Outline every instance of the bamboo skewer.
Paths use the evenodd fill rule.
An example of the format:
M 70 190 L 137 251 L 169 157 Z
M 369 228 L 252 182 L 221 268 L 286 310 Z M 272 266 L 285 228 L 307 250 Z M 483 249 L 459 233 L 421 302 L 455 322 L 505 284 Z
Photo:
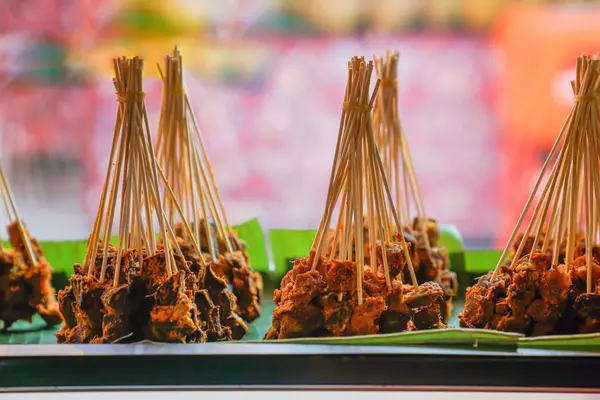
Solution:
M 554 248 L 551 262 L 554 266 L 558 265 L 560 247 L 564 242 L 566 251 L 564 263 L 569 265 L 575 258 L 575 252 L 579 233 L 584 226 L 583 239 L 585 245 L 587 276 L 586 289 L 589 294 L 593 290 L 592 271 L 593 260 L 592 253 L 600 238 L 599 226 L 600 184 L 598 170 L 600 166 L 598 141 L 599 127 L 599 111 L 600 62 L 597 55 L 592 58 L 583 55 L 577 59 L 577 67 L 576 78 L 571 84 L 575 97 L 573 106 L 543 166 L 539 177 L 510 237 L 492 277 L 494 279 L 500 268 L 533 201 L 550 162 L 557 156 L 544 189 L 535 206 L 532 218 L 525 228 L 523 237 L 510 261 L 513 266 L 518 262 L 529 238 L 530 232 L 534 232 L 533 243 L 529 257 L 530 262 L 532 252 L 538 251 L 538 244 L 542 241 L 541 250 L 545 253 L 552 241 Z M 546 224 L 546 232 L 542 240 L 542 231 Z
M 173 183 L 175 197 L 182 205 L 182 212 L 186 219 L 192 222 L 192 229 L 187 233 L 196 243 L 200 244 L 201 226 L 206 232 L 209 252 L 213 260 L 219 257 L 215 242 L 216 238 L 222 240 L 228 252 L 234 251 L 230 236 L 232 231 L 215 180 L 211 164 L 201 137 L 199 128 L 184 87 L 183 79 L 182 58 L 176 47 L 172 54 L 166 56 L 164 73 L 159 64 L 158 68 L 164 85 L 164 93 L 156 152 L 168 180 Z M 166 200 L 165 207 L 170 221 L 173 221 L 174 207 Z M 202 259 L 200 246 L 195 249 Z M 216 237 L 210 224 L 211 220 L 216 231 Z
M 113 64 L 115 72 L 114 84 L 119 105 L 105 182 L 103 187 L 97 214 L 89 240 L 83 265 L 89 276 L 97 273 L 94 265 L 98 257 L 99 243 L 102 243 L 102 261 L 98 278 L 100 283 L 105 282 L 108 265 L 110 240 L 115 218 L 118 218 L 118 234 L 113 263 L 114 271 L 113 286 L 118 286 L 120 277 L 120 268 L 125 252 L 132 250 L 137 253 L 140 266 L 145 255 L 151 256 L 159 250 L 156 244 L 157 237 L 164 244 L 165 258 L 165 271 L 169 276 L 177 271 L 175 256 L 183 257 L 165 213 L 159 189 L 159 181 L 166 187 L 165 198 L 169 198 L 169 204 L 181 214 L 182 210 L 175 197 L 173 191 L 157 163 L 152 147 L 142 87 L 142 60 L 136 57 L 131 59 L 121 58 L 115 59 Z M 154 229 L 158 221 L 158 232 Z M 117 217 L 117 203 L 120 203 Z
M 371 110 L 376 100 L 380 81 L 375 84 L 371 97 L 369 97 L 370 76 L 373 68 L 373 62 L 366 63 L 363 58 L 353 58 L 349 65 L 349 72 L 340 121 L 340 127 L 336 144 L 325 207 L 312 247 L 313 256 L 311 268 L 316 270 L 321 254 L 328 251 L 330 259 L 337 259 L 354 262 L 357 274 L 357 298 L 360 305 L 363 301 L 362 283 L 364 278 L 365 256 L 365 243 L 369 244 L 369 259 L 371 268 L 378 268 L 377 246 L 381 244 L 382 256 L 382 264 L 387 286 L 391 288 L 391 279 L 387 257 L 387 244 L 392 241 L 391 221 L 399 220 L 385 172 L 384 164 L 389 165 L 392 161 L 389 155 L 379 153 L 373 135 Z M 403 241 L 404 253 L 415 286 L 417 284 L 406 242 Z M 329 228 L 338 209 L 332 240 L 328 241 Z
M 402 225 L 395 228 L 402 234 L 404 226 L 411 223 L 410 216 L 414 209 L 416 213 L 417 228 L 421 234 L 428 256 L 432 257 L 431 246 L 427 232 L 427 225 L 429 220 L 426 213 L 420 187 L 417 180 L 407 140 L 402 129 L 398 112 L 398 101 L 397 74 L 399 55 L 397 51 L 392 52 L 386 51 L 386 58 L 380 57 L 375 57 L 376 72 L 381 81 L 382 88 L 379 93 L 375 108 L 373 112 L 373 123 L 374 134 L 377 144 L 385 156 L 382 157 L 382 164 L 391 184 L 399 214 L 398 220 Z
M 0 194 L 5 207 L 7 216 L 10 222 L 16 222 L 17 228 L 25 246 L 26 255 L 32 266 L 36 265 L 38 261 L 33 248 L 29 234 L 25 228 L 19 213 L 9 184 L 5 174 L 4 169 L 0 165 Z M 2 246 L 0 241 L 0 250 Z

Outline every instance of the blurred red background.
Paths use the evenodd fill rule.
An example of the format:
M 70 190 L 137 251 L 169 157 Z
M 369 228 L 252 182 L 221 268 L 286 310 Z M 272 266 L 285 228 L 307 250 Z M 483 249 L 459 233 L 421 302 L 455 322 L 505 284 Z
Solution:
M 253 1 L 103 1 L 19 0 L 0 4 L 0 122 L 2 161 L 9 172 L 20 206 L 31 230 L 41 239 L 85 238 L 91 226 L 106 164 L 116 110 L 111 82 L 110 57 L 136 54 L 146 58 L 146 92 L 151 121 L 156 127 L 161 95 L 155 64 L 176 44 L 183 50 L 189 90 L 231 219 L 238 222 L 256 216 L 268 227 L 315 228 L 323 209 L 346 76 L 346 62 L 352 55 L 374 56 L 393 48 L 400 51 L 400 114 L 410 142 L 428 213 L 444 223 L 457 225 L 469 247 L 502 247 L 524 204 L 543 161 L 568 112 L 571 100 L 569 85 L 577 54 L 596 51 L 600 7 L 597 2 L 530 2 L 525 5 L 503 0 L 373 1 L 362 0 Z

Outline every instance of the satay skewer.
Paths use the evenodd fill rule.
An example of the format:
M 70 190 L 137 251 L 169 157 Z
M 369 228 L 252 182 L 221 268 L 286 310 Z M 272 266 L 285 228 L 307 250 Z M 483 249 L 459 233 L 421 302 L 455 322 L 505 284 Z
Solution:
M 374 119 L 375 135 L 385 155 L 382 160 L 388 175 L 394 187 L 396 198 L 396 204 L 403 221 L 410 223 L 409 216 L 413 207 L 417 213 L 416 225 L 422 236 L 427 253 L 431 256 L 431 246 L 426 226 L 429 220 L 426 213 L 420 187 L 417 180 L 407 141 L 401 126 L 398 114 L 397 93 L 397 67 L 399 56 L 397 51 L 391 52 L 387 50 L 385 60 L 381 57 L 375 57 L 376 71 L 383 87 L 379 94 L 376 108 L 374 112 Z M 397 227 L 401 231 L 402 227 Z
M 100 236 L 102 237 L 103 253 L 99 279 L 100 284 L 105 280 L 108 264 L 108 250 L 117 201 L 120 198 L 119 227 L 116 253 L 114 263 L 115 268 L 113 286 L 119 283 L 120 264 L 125 250 L 134 246 L 141 263 L 143 251 L 152 256 L 157 250 L 154 224 L 156 219 L 159 227 L 158 234 L 165 249 L 165 267 L 169 276 L 178 270 L 174 256 L 184 257 L 163 209 L 158 183 L 161 179 L 166 189 L 165 197 L 170 199 L 175 208 L 181 214 L 181 209 L 153 154 L 145 106 L 143 99 L 141 76 L 142 62 L 137 57 L 130 60 L 122 58 L 115 60 L 115 84 L 119 106 L 119 110 L 106 182 L 103 188 L 99 210 L 89 242 L 85 262 L 89 276 L 95 272 L 91 263 L 95 260 Z M 186 230 L 190 232 L 189 224 L 184 223 Z
M 23 224 L 19 213 L 9 184 L 5 174 L 4 169 L 0 166 L 0 181 L 1 188 L 0 192 L 4 203 L 5 204 L 7 216 L 11 222 L 16 222 L 19 233 L 21 235 L 25 248 L 27 256 L 32 265 L 37 264 L 37 258 L 34 252 L 29 235 Z
M 567 119 L 563 125 L 560 132 L 552 146 L 548 156 L 544 162 L 537 180 L 531 193 L 527 200 L 523 209 L 511 234 L 495 268 L 492 277 L 492 281 L 500 269 L 509 251 L 511 246 L 514 241 L 525 218 L 533 202 L 545 175 L 546 171 L 555 155 L 559 150 L 568 127 L 569 127 L 574 109 L 571 110 Z
M 223 214 L 224 210 L 212 173 L 212 169 L 206 155 L 200 135 L 194 120 L 193 111 L 190 106 L 183 85 L 181 66 L 182 58 L 176 47 L 172 55 L 166 57 L 166 76 L 159 65 L 159 72 L 165 86 L 165 100 L 163 107 L 157 152 L 165 154 L 161 158 L 168 165 L 170 178 L 180 183 L 176 186 L 179 198 L 184 199 L 184 211 L 189 216 L 192 211 L 195 222 L 195 236 L 199 238 L 201 222 L 207 232 L 209 251 L 214 260 L 217 256 L 212 238 L 212 230 L 208 221 L 211 217 L 217 231 L 217 236 L 223 240 L 229 252 L 234 251 L 229 235 L 231 228 L 224 225 L 224 220 L 228 222 Z M 173 166 L 173 159 L 180 159 L 185 162 L 180 166 Z M 197 151 L 195 143 L 199 143 L 202 153 Z M 203 222 L 199 217 L 201 209 L 203 217 Z M 194 136 L 191 131 L 197 131 Z M 203 156 L 207 162 L 202 161 Z
M 592 290 L 592 251 L 598 240 L 598 196 L 600 192 L 597 169 L 599 165 L 598 156 L 598 87 L 600 83 L 599 60 L 581 56 L 577 61 L 577 70 L 576 79 L 571 83 L 575 97 L 574 104 L 544 165 L 539 178 L 511 237 L 515 235 L 536 193 L 547 166 L 562 142 L 562 147 L 558 152 L 557 160 L 551 171 L 549 179 L 535 208 L 532 218 L 512 259 L 512 264 L 518 260 L 523 250 L 531 229 L 535 230 L 531 252 L 537 251 L 539 241 L 543 240 L 541 249 L 545 252 L 552 240 L 554 244 L 552 264 L 557 266 L 562 237 L 565 244 L 565 264 L 571 263 L 575 258 L 576 241 L 582 226 L 585 226 L 583 238 L 585 248 L 587 275 L 586 289 L 589 294 Z M 547 232 L 542 240 L 542 229 L 547 220 Z M 498 263 L 502 264 L 508 245 Z M 492 277 L 498 272 L 497 267 Z

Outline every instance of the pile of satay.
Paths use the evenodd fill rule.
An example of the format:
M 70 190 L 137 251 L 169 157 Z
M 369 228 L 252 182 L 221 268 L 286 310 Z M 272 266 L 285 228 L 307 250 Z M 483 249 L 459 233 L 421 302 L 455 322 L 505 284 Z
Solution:
M 142 59 L 114 59 L 114 83 L 118 104 L 117 119 L 106 177 L 95 222 L 89 239 L 84 264 L 76 264 L 68 286 L 59 292 L 58 298 L 64 324 L 56 335 L 60 343 L 114 343 L 148 341 L 188 343 L 241 339 L 249 329 L 246 324 L 260 316 L 261 277 L 249 267 L 245 246 L 229 227 L 225 213 L 183 83 L 182 58 L 177 49 L 165 59 L 165 66 L 160 69 L 164 85 L 163 103 L 156 149 L 152 145 L 142 86 Z M 114 229 L 118 230 L 117 239 L 110 237 Z
M 445 327 L 442 311 L 446 311 L 445 291 L 432 278 L 438 279 L 438 272 L 420 284 L 415 271 L 416 260 L 421 261 L 415 250 L 422 246 L 430 253 L 432 240 L 437 246 L 437 231 L 421 208 L 414 225 L 408 226 L 394 203 L 394 188 L 397 201 L 406 197 L 401 190 L 402 182 L 389 183 L 389 169 L 396 170 L 398 162 L 406 158 L 407 148 L 394 117 L 395 99 L 381 87 L 391 87 L 395 92 L 394 81 L 397 53 L 385 60 L 376 59 L 379 78 L 372 93 L 370 89 L 373 62 L 356 57 L 349 62 L 347 84 L 342 107 L 342 115 L 325 208 L 310 254 L 295 260 L 291 271 L 283 278 L 280 289 L 275 290 L 274 300 L 276 305 L 271 326 L 264 339 L 279 339 L 312 336 L 336 336 L 363 335 Z M 389 148 L 379 149 L 374 130 L 376 125 L 380 142 L 391 142 Z M 405 159 L 403 168 L 414 178 L 410 161 Z M 419 199 L 418 187 L 412 185 L 413 195 Z M 377 117 L 374 125 L 373 114 Z M 390 175 L 397 178 L 400 174 Z
M 36 239 L 31 237 L 20 216 L 4 171 L 0 165 L 0 191 L 8 219 L 11 223 L 7 227 L 11 249 L 5 247 L 0 243 L 0 319 L 3 331 L 9 328 L 17 321 L 24 320 L 31 322 L 34 315 L 38 314 L 48 326 L 56 325 L 62 321 L 56 298 L 56 294 L 51 284 L 52 270 L 46 259 Z
M 14 250 L 2 250 L 6 280 L 0 282 L 0 294 L 4 295 L 0 316 L 8 326 L 17 319 L 27 319 L 38 311 L 50 326 L 65 320 L 56 336 L 59 343 L 116 343 L 148 341 L 190 343 L 241 339 L 248 330 L 247 324 L 260 317 L 260 302 L 263 288 L 261 275 L 250 268 L 246 247 L 231 228 L 185 87 L 181 53 L 176 48 L 158 68 L 163 82 L 163 101 L 155 146 L 152 142 L 142 86 L 143 61 L 137 57 L 115 59 L 113 65 L 117 107 L 117 115 L 105 180 L 83 263 L 75 264 L 68 286 L 58 292 L 58 303 L 50 284 L 51 272 L 36 241 L 30 238 L 19 217 L 2 173 L 4 202 L 13 206 L 9 234 Z M 274 295 L 276 306 L 266 340 L 306 336 L 338 336 L 372 334 L 447 327 L 457 289 L 456 275 L 450 271 L 447 253 L 440 244 L 437 223 L 426 214 L 405 136 L 398 119 L 397 51 L 369 62 L 356 57 L 349 62 L 347 86 L 342 105 L 342 116 L 324 213 L 308 257 L 298 258 Z M 370 91 L 373 68 L 379 79 Z
M 465 309 L 460 316 L 460 327 L 482 328 L 523 333 L 531 336 L 600 332 L 600 176 L 600 54 L 593 57 L 583 56 L 577 58 L 576 78 L 571 82 L 574 96 L 574 104 L 562 129 L 543 167 L 538 180 L 495 270 L 479 278 L 475 285 L 467 289 Z M 537 196 L 546 171 L 553 162 L 550 174 L 539 196 Z M 530 216 L 530 220 L 522 232 L 523 221 Z

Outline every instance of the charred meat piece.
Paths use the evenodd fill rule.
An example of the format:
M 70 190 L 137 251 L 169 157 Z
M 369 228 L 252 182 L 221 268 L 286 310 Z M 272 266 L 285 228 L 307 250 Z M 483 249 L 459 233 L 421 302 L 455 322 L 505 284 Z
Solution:
M 235 312 L 237 308 L 236 298 L 234 294 L 227 289 L 227 283 L 214 272 L 212 268 L 208 268 L 205 281 L 205 286 L 209 294 L 210 298 L 219 311 L 220 324 L 224 330 L 229 331 L 224 334 L 230 335 L 235 339 L 241 339 L 248 329 L 245 323 L 241 324 L 239 317 Z
M 543 275 L 549 269 L 551 264 L 550 260 L 547 256 L 540 253 L 534 253 L 531 257 L 531 261 L 527 261 L 524 257 L 514 268 L 513 279 L 513 284 L 509 287 L 507 299 L 510 307 L 515 314 L 524 314 L 528 306 L 537 297 L 537 291 L 540 286 Z
M 404 254 L 404 245 L 400 242 L 393 242 L 385 245 L 386 250 L 387 264 L 391 279 L 396 278 L 403 270 L 407 263 Z M 377 243 L 377 249 L 378 267 L 380 275 L 384 275 L 384 261 L 382 255 L 382 247 L 381 243 Z M 408 241 L 406 244 L 409 255 L 412 244 Z
M 570 291 L 571 281 L 564 265 L 544 272 L 540 282 L 539 293 L 541 298 L 533 301 L 529 306 L 527 310 L 527 314 L 532 317 L 536 324 L 534 328 L 534 334 L 546 334 L 551 332 L 553 328 L 563 316 L 566 309 Z M 536 326 L 544 324 L 544 328 Z
M 70 277 L 70 290 L 61 291 L 58 297 L 63 299 L 61 312 L 69 316 L 70 320 L 72 315 L 75 320 L 75 325 L 70 321 L 62 327 L 56 335 L 57 339 L 59 343 L 89 343 L 102 337 L 102 329 L 103 315 L 105 312 L 104 305 L 102 301 L 102 295 L 105 289 L 105 285 L 101 284 L 93 277 L 76 273 Z
M 27 284 L 26 273 L 28 267 L 22 262 L 19 254 L 10 250 L 0 251 L 0 267 L 4 273 L 0 277 L 0 294 L 2 297 L 0 303 L 0 316 L 4 324 L 4 329 L 8 329 L 13 323 L 21 319 L 31 321 L 32 316 L 36 312 L 36 308 L 30 304 L 30 299 L 33 289 Z
M 422 224 L 424 224 L 425 230 L 429 240 L 430 246 L 434 247 L 439 245 L 440 234 L 438 228 L 436 220 L 429 218 L 425 221 L 420 218 L 416 217 L 413 221 L 412 227 L 413 231 L 418 232 L 422 232 Z M 419 243 L 424 243 L 423 239 L 419 237 Z
M 210 297 L 209 292 L 205 290 L 201 290 L 196 293 L 195 299 L 200 318 L 203 325 L 201 326 L 202 330 L 206 332 L 206 340 L 210 342 L 215 341 L 229 340 L 231 339 L 223 329 L 221 325 L 221 320 L 219 311 L 219 307 L 215 306 Z
M 444 249 L 436 248 L 433 247 L 428 250 L 424 245 L 420 245 L 417 249 L 418 262 L 417 277 L 418 282 L 437 281 L 440 273 L 444 269 L 445 257 Z
M 429 306 L 423 308 L 415 312 L 413 318 L 413 322 L 417 330 L 418 329 L 431 329 L 444 328 L 445 324 L 443 323 L 442 318 L 440 311 L 439 304 L 436 303 Z
M 310 271 L 297 275 L 293 287 L 289 292 L 288 299 L 295 302 L 297 304 L 308 304 L 317 296 L 322 289 L 321 276 L 317 271 Z
M 443 295 L 443 291 L 439 285 L 433 282 L 427 282 L 415 288 L 412 286 L 408 286 L 405 291 L 404 300 L 408 307 L 415 309 L 420 309 L 433 306 Z
M 356 264 L 351 261 L 342 261 L 332 260 L 331 265 L 327 272 L 327 290 L 330 292 L 348 292 L 356 290 Z
M 262 279 L 260 275 L 251 270 L 247 264 L 245 258 L 241 252 L 228 253 L 225 258 L 232 266 L 232 274 L 230 282 L 232 282 L 233 292 L 237 299 L 237 307 L 236 312 L 245 320 L 250 322 L 256 320 L 260 315 L 260 287 L 262 287 Z M 257 283 L 256 279 L 260 279 L 260 283 Z
M 386 304 L 384 299 L 380 297 L 368 297 L 364 299 L 363 303 L 354 307 L 353 313 L 350 322 L 350 332 L 355 335 L 361 335 L 376 334 L 379 330 L 379 319 L 386 308 Z
M 375 270 L 368 266 L 364 268 L 363 291 L 367 293 L 370 296 L 387 296 L 388 292 L 388 289 L 385 277 L 383 275 L 379 275 Z
M 392 287 L 387 299 L 387 305 L 389 310 L 400 312 L 404 312 L 408 313 L 410 311 L 411 307 L 408 306 L 405 301 L 405 292 L 411 289 L 409 285 L 404 285 L 398 281 L 392 281 Z
M 405 285 L 404 285 L 398 281 L 393 281 L 391 291 L 387 299 L 387 305 L 388 307 L 382 314 L 380 322 L 380 333 L 391 333 L 404 331 L 409 329 L 409 324 L 414 313 L 412 309 L 405 303 L 404 297 Z
M 312 336 L 323 324 L 323 316 L 320 308 L 310 304 L 298 306 L 289 300 L 273 311 L 273 319 L 278 321 L 278 339 Z
M 461 327 L 470 328 L 493 328 L 488 325 L 494 316 L 495 304 L 506 298 L 508 288 L 511 283 L 510 275 L 505 271 L 498 274 L 492 282 L 492 277 L 493 273 L 491 272 L 479 278 L 477 283 L 474 286 L 467 288 L 464 311 L 459 316 L 459 323 Z M 504 302 L 509 309 L 508 303 Z
M 223 323 L 229 330 L 231 334 L 231 338 L 234 340 L 241 340 L 245 336 L 248 331 L 248 327 L 242 318 L 235 313 L 231 313 L 224 319 Z
M 517 313 L 512 311 L 508 314 L 500 317 L 495 326 L 491 328 L 496 329 L 502 331 L 529 334 L 531 330 L 531 317 L 522 311 Z
M 160 285 L 156 293 L 156 303 L 151 312 L 149 325 L 150 331 L 154 339 L 162 342 L 185 343 L 188 336 L 192 336 L 199 328 L 194 322 L 193 313 L 196 310 L 194 302 L 185 294 L 185 271 L 179 270 Z
M 33 268 L 29 268 L 26 273 L 27 280 L 32 289 L 32 295 L 29 301 L 32 306 L 35 306 L 37 312 L 45 322 L 47 326 L 53 326 L 62 322 L 62 317 L 58 307 L 58 303 L 55 297 L 56 293 L 51 284 L 52 275 L 52 271 L 50 266 L 44 258 L 40 258 L 37 263 Z
M 127 307 L 127 302 L 130 286 L 126 284 L 105 290 L 101 297 L 106 312 L 103 317 L 102 332 L 103 330 L 103 341 L 106 343 L 112 343 L 132 334 L 132 328 L 130 324 Z
M 15 322 L 19 320 L 31 321 L 32 316 L 37 313 L 42 317 L 48 326 L 54 326 L 62 321 L 54 289 L 51 285 L 52 271 L 50 266 L 44 258 L 38 246 L 34 250 L 36 261 L 33 265 L 29 257 L 17 250 L 0 250 L 0 319 L 4 323 L 3 329 L 7 329 Z M 25 246 L 14 222 L 9 228 L 11 241 L 20 246 Z M 33 247 L 37 246 L 37 242 L 31 241 Z
M 451 318 L 454 305 L 454 300 L 458 291 L 458 282 L 456 273 L 445 268 L 441 273 L 438 278 L 438 284 L 442 287 L 444 294 L 443 298 L 439 302 L 441 314 L 445 323 L 448 323 Z
M 334 336 L 342 336 L 346 334 L 350 325 L 350 319 L 352 315 L 352 303 L 346 299 L 343 298 L 344 293 L 338 293 L 340 294 L 331 293 L 323 299 L 323 306 L 324 328 Z M 351 296 L 348 292 L 346 296 Z
M 167 269 L 165 268 L 166 260 L 164 250 L 154 255 L 150 256 L 144 258 L 142 268 L 143 274 L 142 279 L 149 294 L 157 291 L 160 286 L 168 279 Z
M 594 333 L 600 331 L 600 294 L 596 293 L 585 293 L 578 296 L 575 301 L 574 307 L 577 313 L 577 317 L 575 322 L 578 332 L 583 333 Z M 598 292 L 598 288 L 596 288 L 596 292 Z
M 280 289 L 276 289 L 274 293 L 274 301 L 276 305 L 283 301 L 287 300 L 290 291 L 293 289 L 297 275 L 310 271 L 311 266 L 309 265 L 308 258 L 298 258 L 294 261 L 292 269 L 283 277 L 280 285 Z
M 16 221 L 8 225 L 7 228 L 10 243 L 14 250 L 19 253 L 23 255 L 28 264 L 30 263 L 29 257 L 27 256 L 28 252 L 26 242 L 24 235 L 28 238 L 31 246 L 31 249 L 36 259 L 42 258 L 44 256 L 41 248 L 37 240 L 31 237 L 27 229 L 23 226 L 22 222 Z M 23 234 L 21 233 L 21 226 L 23 231 Z

